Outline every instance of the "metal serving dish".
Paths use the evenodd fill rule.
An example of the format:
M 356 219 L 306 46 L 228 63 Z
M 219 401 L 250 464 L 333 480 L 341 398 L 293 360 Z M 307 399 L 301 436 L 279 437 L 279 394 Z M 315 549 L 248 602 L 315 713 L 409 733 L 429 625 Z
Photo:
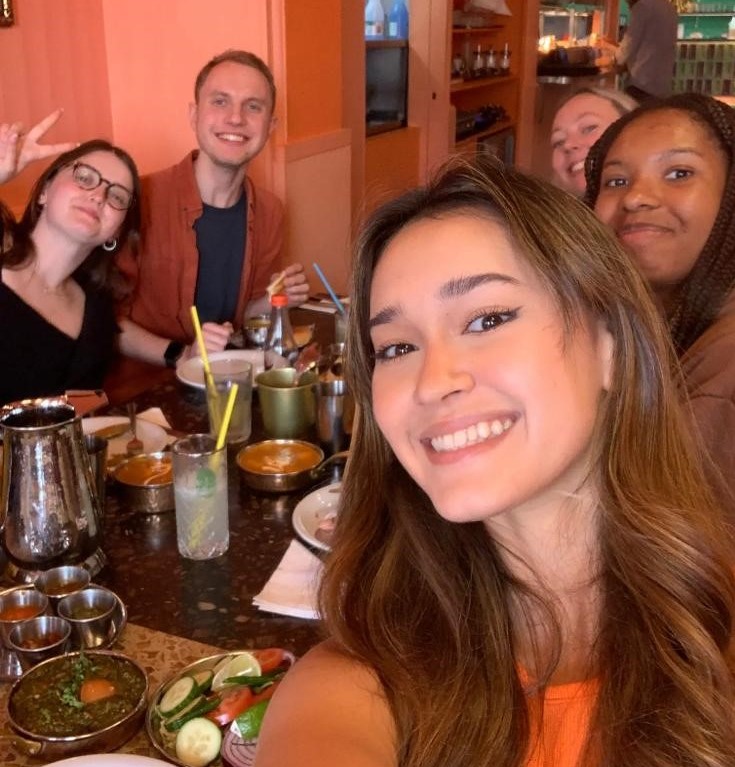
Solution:
M 11 737 L 14 747 L 23 753 L 44 759 L 58 759 L 86 753 L 106 753 L 116 750 L 134 735 L 142 724 L 146 710 L 148 690 L 148 680 L 146 672 L 137 662 L 125 655 L 108 651 L 85 651 L 84 656 L 94 661 L 96 656 L 108 656 L 133 667 L 139 674 L 144 682 L 143 690 L 134 708 L 116 721 L 105 727 L 82 735 L 60 736 L 47 736 L 26 728 L 16 717 L 15 702 L 24 685 L 29 683 L 33 676 L 43 672 L 51 664 L 67 662 L 67 659 L 79 657 L 80 653 L 72 653 L 45 661 L 34 667 L 13 684 L 8 697 L 7 714 L 10 725 L 15 734 Z
M 175 734 L 165 734 L 165 730 L 161 727 L 162 720 L 158 710 L 158 705 L 165 692 L 176 682 L 183 677 L 214 669 L 222 662 L 243 652 L 235 650 L 202 658 L 188 665 L 166 680 L 153 692 L 148 707 L 145 721 L 147 734 L 153 745 L 165 759 L 181 767 L 187 767 L 186 763 L 182 761 L 176 756 L 174 744 Z M 254 761 L 255 747 L 255 741 L 248 741 L 243 749 Z M 209 763 L 208 767 L 221 767 L 226 763 L 220 755 L 213 761 Z M 286 653 L 286 658 L 292 666 L 296 658 L 290 653 Z
M 125 459 L 114 468 L 113 476 L 129 509 L 133 511 L 151 514 L 172 511 L 174 507 L 174 494 L 172 474 L 169 470 L 165 481 L 156 481 L 154 476 L 153 481 L 146 482 L 142 481 L 146 467 L 166 464 L 171 467 L 171 454 L 168 450 L 152 453 L 142 454 Z
M 347 452 L 336 453 L 325 461 L 323 451 L 316 445 L 305 441 L 289 439 L 271 439 L 245 446 L 238 453 L 236 459 L 244 481 L 249 488 L 259 491 L 283 493 L 301 490 L 315 483 L 324 477 L 325 471 L 332 463 L 346 458 Z M 293 455 L 293 460 L 288 459 Z

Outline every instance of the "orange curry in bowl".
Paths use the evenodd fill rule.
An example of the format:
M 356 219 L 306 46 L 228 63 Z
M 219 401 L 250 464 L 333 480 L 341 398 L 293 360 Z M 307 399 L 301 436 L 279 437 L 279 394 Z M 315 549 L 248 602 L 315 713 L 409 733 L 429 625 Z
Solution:
M 171 455 L 162 456 L 143 455 L 127 460 L 115 470 L 115 478 L 120 482 L 130 485 L 145 486 L 169 484 L 173 482 Z
M 248 446 L 237 455 L 237 462 L 243 470 L 258 474 L 293 474 L 311 470 L 321 463 L 323 455 L 317 447 L 308 443 L 299 441 L 287 441 L 268 440 Z

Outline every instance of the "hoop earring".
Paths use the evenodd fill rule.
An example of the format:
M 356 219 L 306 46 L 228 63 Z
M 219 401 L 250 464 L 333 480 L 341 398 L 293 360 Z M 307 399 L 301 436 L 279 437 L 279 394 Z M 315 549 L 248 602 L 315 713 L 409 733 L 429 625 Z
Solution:
M 105 242 L 104 242 L 102 246 L 105 251 L 109 252 L 113 252 L 117 247 L 117 238 L 113 238 Z

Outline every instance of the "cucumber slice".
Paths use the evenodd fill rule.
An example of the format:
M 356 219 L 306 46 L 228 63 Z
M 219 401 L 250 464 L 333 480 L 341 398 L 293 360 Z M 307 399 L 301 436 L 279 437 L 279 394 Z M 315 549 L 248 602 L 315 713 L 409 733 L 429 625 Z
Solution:
M 199 693 L 195 679 L 189 676 L 184 676 L 172 684 L 164 694 L 161 699 L 158 706 L 159 711 L 165 719 L 184 709 Z
M 186 722 L 178 733 L 175 744 L 176 757 L 190 767 L 204 767 L 219 756 L 222 742 L 222 735 L 218 726 L 209 720 L 199 717 Z
M 214 671 L 210 669 L 199 672 L 192 675 L 196 683 L 198 693 L 203 694 L 207 693 L 211 686 L 214 675 Z
M 196 709 L 205 699 L 203 695 L 198 695 L 187 703 L 183 709 L 176 709 L 173 714 L 163 718 L 164 725 L 167 725 L 174 720 L 179 718 Z
M 164 727 L 172 733 L 180 729 L 189 721 L 195 718 L 201 717 L 218 707 L 221 702 L 218 696 L 210 699 L 202 698 L 198 701 L 196 705 L 189 708 L 174 718 L 167 720 Z

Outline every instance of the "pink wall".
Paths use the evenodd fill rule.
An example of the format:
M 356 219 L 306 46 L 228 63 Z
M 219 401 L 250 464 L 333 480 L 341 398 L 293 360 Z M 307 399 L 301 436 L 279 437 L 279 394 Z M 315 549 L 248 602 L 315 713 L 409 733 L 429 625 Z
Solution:
M 188 105 L 193 99 L 193 84 L 198 70 L 213 56 L 229 48 L 241 48 L 253 51 L 268 62 L 267 4 L 261 0 L 218 0 L 214 3 L 204 3 L 199 0 L 102 0 L 109 81 L 111 118 L 116 141 L 133 153 L 143 173 L 165 167 L 178 160 L 196 144 L 188 122 Z
M 50 4 L 47 0 L 23 0 L 15 3 L 15 25 L 7 28 L 0 27 L 0 122 L 19 120 L 30 126 L 59 106 L 65 107 L 65 116 L 47 135 L 47 141 L 53 142 L 113 136 L 101 0 L 67 0 Z M 24 208 L 28 190 L 40 171 L 37 165 L 31 167 L 2 189 L 2 198 L 17 214 Z

